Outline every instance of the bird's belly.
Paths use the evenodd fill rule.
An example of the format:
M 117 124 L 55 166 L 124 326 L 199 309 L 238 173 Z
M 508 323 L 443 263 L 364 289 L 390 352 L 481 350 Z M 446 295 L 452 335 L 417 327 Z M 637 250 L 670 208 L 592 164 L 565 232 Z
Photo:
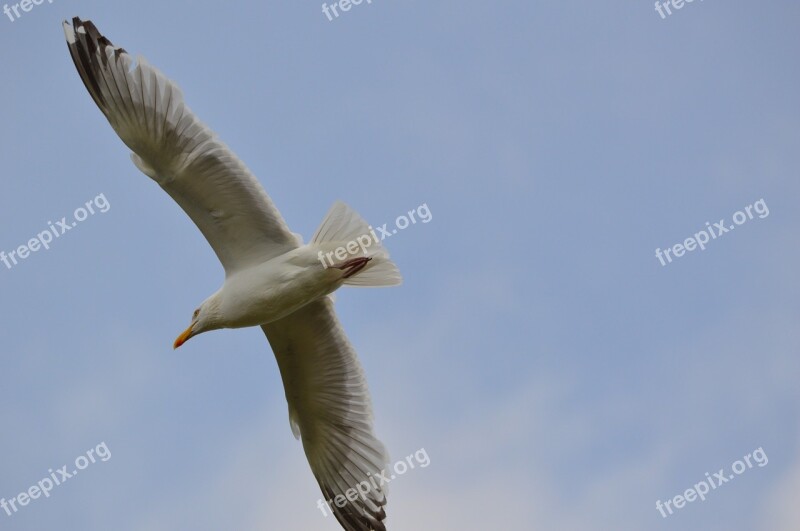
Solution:
M 258 275 L 251 275 L 241 281 L 232 283 L 230 293 L 228 314 L 232 319 L 228 324 L 230 328 L 237 328 L 263 325 L 280 319 L 293 313 L 309 303 L 334 291 L 339 285 L 329 271 L 304 268 L 288 269 L 282 268 L 279 274 L 274 271 L 267 270 Z

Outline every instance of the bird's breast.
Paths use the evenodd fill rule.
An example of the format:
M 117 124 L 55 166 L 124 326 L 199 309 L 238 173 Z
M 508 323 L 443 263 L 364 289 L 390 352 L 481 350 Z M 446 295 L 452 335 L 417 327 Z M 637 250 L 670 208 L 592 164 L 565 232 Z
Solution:
M 230 316 L 228 326 L 232 328 L 258 326 L 278 320 L 296 311 L 307 304 L 334 291 L 340 284 L 338 276 L 322 267 L 319 263 L 310 262 L 304 255 L 301 248 L 244 271 L 239 272 L 227 279 L 223 291 L 225 303 L 225 313 Z

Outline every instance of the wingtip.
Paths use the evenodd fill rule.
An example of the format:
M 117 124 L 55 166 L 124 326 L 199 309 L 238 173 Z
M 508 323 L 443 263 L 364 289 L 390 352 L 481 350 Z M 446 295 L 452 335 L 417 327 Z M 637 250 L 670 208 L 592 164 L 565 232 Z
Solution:
M 62 25 L 64 30 L 66 39 L 69 44 L 75 44 L 76 40 L 75 32 L 73 26 L 69 22 L 65 20 Z
M 72 21 L 64 20 L 62 24 L 64 29 L 67 41 L 70 44 L 74 44 L 76 41 L 76 33 L 86 33 L 86 30 L 84 26 L 85 22 L 92 23 L 89 21 L 84 22 L 81 18 L 76 16 L 72 18 Z

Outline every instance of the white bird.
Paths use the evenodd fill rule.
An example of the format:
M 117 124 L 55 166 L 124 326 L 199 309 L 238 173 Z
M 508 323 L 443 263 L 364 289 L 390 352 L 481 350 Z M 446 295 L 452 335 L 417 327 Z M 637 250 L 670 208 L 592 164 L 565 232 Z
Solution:
M 344 529 L 351 531 L 385 531 L 386 499 L 382 476 L 389 458 L 384 447 L 373 433 L 371 403 L 362 367 L 335 314 L 331 294 L 342 285 L 387 286 L 400 284 L 400 273 L 366 222 L 342 202 L 334 205 L 307 246 L 291 232 L 259 182 L 229 148 L 188 109 L 177 86 L 139 56 L 136 61 L 100 33 L 92 22 L 74 18 L 71 24 L 63 22 L 67 43 L 76 67 L 88 91 L 119 137 L 131 150 L 134 164 L 163 188 L 177 202 L 203 233 L 224 267 L 225 280 L 221 288 L 202 303 L 193 315 L 190 327 L 175 340 L 175 349 L 194 336 L 215 329 L 261 326 L 275 354 L 284 385 L 292 431 L 302 442 L 310 467 L 332 511 Z

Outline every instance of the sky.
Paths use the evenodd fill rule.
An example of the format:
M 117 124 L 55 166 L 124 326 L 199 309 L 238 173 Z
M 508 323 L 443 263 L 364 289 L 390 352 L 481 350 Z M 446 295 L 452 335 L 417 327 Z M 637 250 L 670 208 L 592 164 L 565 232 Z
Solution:
M 8 502 L 51 477 L 62 482 L 0 517 L 0 530 L 337 530 L 339 524 L 316 508 L 320 493 L 291 429 L 275 360 L 260 329 L 218 331 L 197 337 L 175 352 L 171 346 L 199 303 L 221 286 L 223 268 L 190 220 L 153 181 L 141 174 L 81 83 L 65 45 L 60 21 L 76 16 L 92 20 L 114 43 L 143 56 L 181 86 L 189 107 L 235 151 L 259 179 L 293 230 L 309 238 L 333 202 L 343 200 L 377 227 L 426 205 L 431 219 L 409 225 L 384 242 L 405 277 L 402 287 L 368 290 L 343 287 L 337 295 L 336 309 L 366 371 L 374 404 L 376 431 L 396 462 L 424 449 L 430 464 L 403 473 L 389 484 L 388 528 L 451 531 L 495 529 L 632 531 L 649 530 L 795 531 L 800 528 L 800 303 L 800 208 L 799 6 L 795 2 L 694 1 L 661 16 L 650 1 L 511 2 L 371 0 L 329 18 L 316 2 L 108 2 L 51 0 L 0 16 L 0 165 L 0 250 L 18 260 L 0 264 L 0 497 Z M 18 250 L 51 226 L 60 236 L 29 255 Z M 57 470 L 79 463 L 84 469 L 67 480 Z

